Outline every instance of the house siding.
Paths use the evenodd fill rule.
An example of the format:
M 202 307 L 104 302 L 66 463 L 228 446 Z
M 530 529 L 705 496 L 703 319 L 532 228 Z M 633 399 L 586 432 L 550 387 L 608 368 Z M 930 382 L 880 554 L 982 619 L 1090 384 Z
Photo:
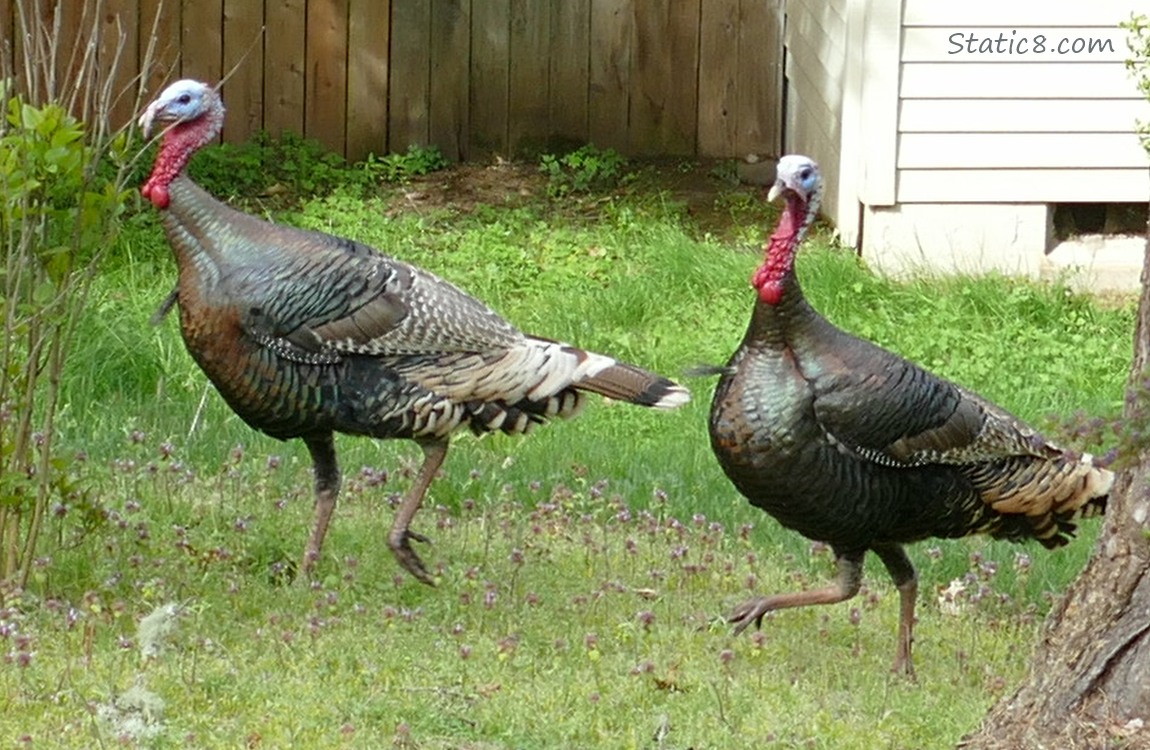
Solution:
M 842 180 L 834 204 L 841 217 L 848 202 L 856 199 L 862 210 L 854 233 L 843 232 L 871 266 L 888 274 L 995 271 L 1038 278 L 1047 275 L 1086 289 L 1136 288 L 1142 259 L 1142 244 L 1114 238 L 1057 243 L 1051 228 L 1054 203 L 1144 203 L 1150 196 L 1150 162 L 1136 135 L 1136 121 L 1150 121 L 1150 108 L 1126 70 L 1126 32 L 1118 27 L 1135 10 L 1130 0 L 1055 0 L 1040 4 L 1011 0 L 965 0 L 958 4 L 931 0 L 850 0 L 847 18 L 862 18 L 862 42 L 852 47 L 845 67 L 862 69 L 858 113 L 854 119 L 841 109 L 840 149 L 813 154 L 841 165 L 860 164 L 854 183 Z M 1004 37 L 1005 49 L 975 51 L 951 43 L 955 39 Z M 1062 40 L 1094 40 L 1094 49 L 1034 52 L 1037 34 L 1051 50 Z
M 1145 201 L 1150 194 L 1150 172 L 1135 130 L 1135 118 L 1150 119 L 1150 105 L 1139 95 L 1123 64 L 1127 53 L 1125 32 L 1116 26 L 1131 15 L 1130 0 L 1099 0 L 1089 3 L 1063 1 L 1036 6 L 1018 2 L 939 3 L 935 0 L 905 0 L 901 32 L 898 143 L 895 165 L 897 203 L 1024 203 Z M 1005 38 L 1005 52 L 958 52 L 952 34 Z M 1095 40 L 1095 49 L 1061 54 L 1053 49 L 1062 40 Z M 1033 52 L 1038 35 L 1043 36 L 1047 53 Z

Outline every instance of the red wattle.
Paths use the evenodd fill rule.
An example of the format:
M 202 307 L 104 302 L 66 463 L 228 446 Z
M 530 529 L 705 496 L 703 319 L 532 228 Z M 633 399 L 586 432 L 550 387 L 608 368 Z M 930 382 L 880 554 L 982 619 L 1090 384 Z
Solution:
M 183 170 L 192 154 L 218 134 L 222 122 L 223 112 L 217 101 L 217 106 L 209 110 L 207 114 L 195 120 L 175 125 L 165 133 L 151 173 L 141 190 L 143 197 L 147 199 L 158 209 L 167 209 L 170 203 L 169 185 Z
M 793 272 L 795 252 L 800 229 L 805 217 L 805 206 L 800 199 L 788 194 L 787 203 L 778 225 L 766 244 L 764 262 L 756 271 L 752 277 L 752 284 L 757 291 L 760 300 L 771 305 L 779 305 L 783 296 L 783 280 Z
M 769 281 L 770 270 L 764 262 L 764 265 L 758 267 L 752 275 L 751 284 L 755 289 L 759 289 L 761 286 Z
M 759 299 L 764 302 L 773 306 L 778 304 L 782 301 L 783 293 L 783 285 L 781 280 L 771 280 L 757 287 Z
M 166 209 L 170 203 L 170 197 L 168 189 L 161 181 L 154 178 L 150 178 L 141 189 L 141 193 L 144 198 L 148 200 L 158 209 Z

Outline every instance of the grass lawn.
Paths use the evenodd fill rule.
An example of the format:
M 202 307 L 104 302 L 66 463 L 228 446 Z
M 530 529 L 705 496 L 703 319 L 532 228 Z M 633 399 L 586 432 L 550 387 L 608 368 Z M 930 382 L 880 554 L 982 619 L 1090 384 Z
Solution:
M 690 380 L 694 402 L 671 414 L 595 402 L 579 418 L 518 438 L 459 435 L 414 527 L 434 540 L 419 550 L 441 581 L 430 589 L 401 574 L 383 542 L 396 502 L 417 466 L 418 450 L 410 443 L 343 438 L 338 444 L 346 481 L 316 581 L 288 583 L 310 523 L 311 481 L 306 450 L 253 433 L 229 412 L 184 351 L 174 315 L 155 328 L 146 320 L 175 282 L 175 267 L 153 214 L 133 216 L 97 285 L 66 376 L 60 439 L 78 490 L 58 504 L 29 590 L 0 592 L 0 745 L 24 747 L 320 747 L 488 750 L 498 748 L 936 748 L 952 746 L 1021 675 L 1043 616 L 1088 557 L 1098 522 L 1084 522 L 1079 540 L 1056 553 L 979 538 L 919 544 L 910 551 L 921 575 L 915 685 L 892 675 L 898 594 L 873 559 L 860 597 L 841 605 L 775 613 L 758 633 L 733 638 L 723 616 L 745 596 L 822 584 L 833 572 L 831 555 L 750 507 L 724 479 L 710 452 L 705 429 L 713 379 Z M 775 213 L 756 194 L 692 163 L 640 170 L 616 192 L 548 198 L 546 180 L 532 169 L 464 167 L 370 193 L 342 188 L 275 210 L 250 199 L 247 210 L 354 238 L 441 274 L 482 298 L 526 331 L 617 355 L 674 377 L 697 363 L 721 363 L 739 343 L 753 301 L 747 282 Z M 973 388 L 1082 449 L 1106 450 L 1084 440 L 1073 415 L 1114 416 L 1120 409 L 1131 349 L 1133 304 L 1101 306 L 1061 288 L 997 278 L 925 279 L 900 284 L 876 277 L 824 232 L 816 232 L 798 263 L 807 295 L 831 320 Z M 939 591 L 958 578 L 966 589 L 955 602 L 940 602 Z

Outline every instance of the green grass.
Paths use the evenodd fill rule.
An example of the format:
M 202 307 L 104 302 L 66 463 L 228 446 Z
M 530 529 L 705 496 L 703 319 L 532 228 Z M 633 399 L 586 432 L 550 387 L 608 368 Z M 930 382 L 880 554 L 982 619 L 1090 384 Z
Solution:
M 864 594 L 846 605 L 776 613 L 758 637 L 733 637 L 722 616 L 749 593 L 818 585 L 833 572 L 829 555 L 748 506 L 724 479 L 709 451 L 705 426 L 713 380 L 689 380 L 695 401 L 672 414 L 594 403 L 579 418 L 520 438 L 459 436 L 415 526 L 435 541 L 419 551 L 442 578 L 434 590 L 402 576 L 383 543 L 396 495 L 406 489 L 419 452 L 410 443 L 339 439 L 346 487 L 315 584 L 284 586 L 279 571 L 296 560 L 310 521 L 311 490 L 306 450 L 252 433 L 209 389 L 182 347 L 175 314 L 154 328 L 146 320 L 174 283 L 176 274 L 154 218 L 146 213 L 129 223 L 83 324 L 66 378 L 60 439 L 89 498 L 61 503 L 30 590 L 4 593 L 0 611 L 0 743 L 55 747 L 387 747 L 456 748 L 633 747 L 932 748 L 952 745 L 1021 674 L 1041 616 L 1085 562 L 1097 524 L 1085 523 L 1081 539 L 1057 553 L 978 538 L 916 545 L 910 552 L 921 572 L 916 685 L 891 677 L 898 595 L 872 560 Z M 681 204 L 632 182 L 626 193 L 575 212 L 541 198 L 503 207 L 393 212 L 388 194 L 364 200 L 359 189 L 303 202 L 282 220 L 355 238 L 441 274 L 481 297 L 525 330 L 612 353 L 674 376 L 696 363 L 721 363 L 739 343 L 753 299 L 747 284 L 769 214 L 736 190 L 717 202 L 734 223 L 725 242 L 699 231 Z M 1132 308 L 1104 308 L 1062 289 L 997 278 L 887 282 L 818 234 L 799 261 L 807 297 L 834 322 L 921 362 L 1045 426 L 1078 411 L 1112 417 L 1119 411 L 1130 354 Z M 165 702 L 145 740 L 123 737 L 127 713 L 108 706 L 136 683 Z M 167 602 L 181 605 L 176 629 L 159 658 L 141 659 L 138 622 Z M 935 589 L 964 576 L 974 596 L 956 615 L 939 608 Z M 664 725 L 670 728 L 661 746 L 650 739 Z

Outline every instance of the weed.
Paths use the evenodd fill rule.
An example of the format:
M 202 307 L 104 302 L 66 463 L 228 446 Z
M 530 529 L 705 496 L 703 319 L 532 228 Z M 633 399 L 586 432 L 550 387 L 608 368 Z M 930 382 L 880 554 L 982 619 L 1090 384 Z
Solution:
M 724 159 L 716 162 L 708 172 L 709 176 L 717 181 L 721 184 L 733 186 L 739 184 L 738 169 L 738 162 L 734 159 Z
M 573 193 L 582 193 L 607 190 L 617 186 L 623 177 L 626 160 L 612 148 L 601 149 L 589 144 L 561 156 L 550 154 L 543 155 L 540 160 L 540 170 L 548 177 L 548 194 L 552 197 L 560 197 Z
M 445 168 L 449 163 L 437 147 L 427 147 L 411 145 L 406 154 L 393 153 L 381 157 L 371 154 L 357 167 L 372 181 L 383 181 L 393 183 L 405 183 L 413 177 L 425 175 Z

